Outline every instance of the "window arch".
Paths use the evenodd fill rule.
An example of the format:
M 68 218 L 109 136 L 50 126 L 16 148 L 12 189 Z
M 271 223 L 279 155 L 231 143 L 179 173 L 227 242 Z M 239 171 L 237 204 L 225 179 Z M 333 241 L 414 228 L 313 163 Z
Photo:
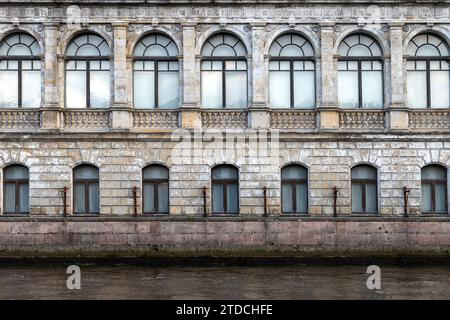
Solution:
M 422 199 L 421 203 L 422 209 L 422 213 L 433 213 L 431 214 L 447 213 L 448 202 L 447 187 L 447 169 L 440 165 L 432 164 L 434 165 L 427 165 L 421 169 L 421 185 Z
M 93 165 L 87 164 L 81 164 L 73 169 L 73 198 L 74 214 L 99 214 L 99 169 Z
M 406 50 L 407 58 L 407 95 L 408 105 L 413 108 L 450 108 L 450 94 L 449 90 L 450 84 L 450 78 L 449 74 L 450 70 L 449 64 L 450 54 L 449 46 L 445 40 L 435 35 L 426 33 L 415 36 L 409 43 Z
M 108 43 L 101 37 L 92 33 L 78 35 L 71 40 L 66 50 L 66 55 L 65 68 L 66 72 L 65 81 L 65 92 L 66 96 L 65 101 L 67 108 L 106 108 L 110 106 L 111 93 L 110 82 L 110 58 L 111 52 Z
M 242 41 L 232 34 L 223 33 L 212 35 L 204 44 L 201 51 L 202 58 L 201 67 L 201 85 L 202 105 L 206 108 L 247 108 L 247 63 L 246 59 L 247 51 Z
M 238 169 L 231 165 L 217 165 L 212 170 L 212 214 L 237 214 L 239 211 L 239 194 Z
M 308 178 L 307 169 L 300 165 L 293 164 L 283 167 L 281 170 L 281 191 L 282 209 L 282 213 L 291 214 L 308 214 Z
M 169 169 L 162 165 L 155 164 L 147 166 L 143 170 L 143 192 L 142 199 L 143 203 L 142 205 L 144 214 L 169 214 Z
M 40 56 L 41 52 L 40 46 L 35 38 L 28 34 L 23 32 L 18 32 L 9 35 L 0 42 L 0 84 L 0 108 L 38 108 L 41 103 L 41 60 Z
M 270 60 L 269 67 L 269 94 L 271 107 L 278 108 L 314 108 L 315 104 L 315 76 L 314 51 L 309 41 L 305 38 L 297 34 L 289 33 L 280 36 L 274 40 L 269 49 Z
M 338 50 L 338 94 L 339 106 L 343 108 L 383 108 L 384 101 L 383 86 L 383 63 L 382 50 L 378 42 L 369 36 L 364 34 L 354 34 L 346 37 L 339 45 Z
M 134 97 L 134 104 L 135 108 L 175 108 L 179 106 L 179 75 L 178 48 L 172 39 L 162 34 L 157 33 L 148 35 L 144 37 L 137 43 L 133 53 L 134 59 L 133 69 Z
M 3 203 L 4 205 L 3 209 L 5 214 L 24 214 L 29 213 L 29 169 L 22 165 L 8 165 L 4 170 L 3 189 L 4 199 Z
M 352 209 L 352 213 L 360 213 L 364 214 L 371 213 L 378 213 L 377 169 L 369 165 L 360 164 L 356 166 L 351 169 L 351 177 Z

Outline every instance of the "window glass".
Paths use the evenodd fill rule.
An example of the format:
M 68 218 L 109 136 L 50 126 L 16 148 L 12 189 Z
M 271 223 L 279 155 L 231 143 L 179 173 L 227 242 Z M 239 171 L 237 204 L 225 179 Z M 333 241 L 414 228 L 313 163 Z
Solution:
M 280 71 L 275 71 L 270 73 L 269 78 L 269 89 L 270 103 L 271 107 L 276 108 L 290 108 L 290 72 Z
M 427 95 L 426 86 L 427 80 L 426 78 L 427 76 L 425 71 L 408 71 L 407 76 L 407 93 L 408 103 L 410 107 L 415 108 L 427 108 Z
M 245 108 L 247 101 L 247 76 L 246 71 L 241 72 L 236 71 L 232 72 L 226 72 L 226 107 L 233 108 Z
M 143 195 L 144 205 L 143 212 L 155 212 L 156 209 L 154 205 L 154 189 L 155 187 L 153 183 L 144 182 L 143 187 Z
M 206 108 L 222 108 L 222 76 L 221 72 L 211 71 L 202 71 L 202 105 Z

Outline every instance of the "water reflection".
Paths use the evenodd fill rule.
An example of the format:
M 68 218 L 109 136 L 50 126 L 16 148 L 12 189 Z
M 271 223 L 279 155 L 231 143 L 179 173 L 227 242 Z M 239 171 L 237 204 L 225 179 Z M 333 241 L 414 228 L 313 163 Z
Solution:
M 366 285 L 366 266 L 266 266 L 262 267 L 224 266 L 200 267 L 175 266 L 171 267 L 109 266 L 81 265 L 82 276 L 81 281 L 81 290 L 68 290 L 66 286 L 66 266 L 7 266 L 0 266 L 0 299 L 429 299 L 450 299 L 450 267 L 411 267 L 381 266 L 382 290 L 367 290 Z

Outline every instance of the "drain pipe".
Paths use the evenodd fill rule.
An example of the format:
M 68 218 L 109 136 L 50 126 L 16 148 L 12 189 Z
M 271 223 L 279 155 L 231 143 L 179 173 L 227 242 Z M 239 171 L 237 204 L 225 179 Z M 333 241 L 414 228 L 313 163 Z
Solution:
M 67 217 L 67 193 L 68 187 L 63 187 L 60 191 L 63 202 L 63 217 Z
M 137 217 L 137 187 L 135 186 L 134 185 L 131 189 L 132 194 L 133 198 L 133 205 L 134 213 L 134 217 Z
M 336 217 L 337 217 L 337 201 L 338 193 L 338 189 L 335 185 L 332 189 L 333 191 L 333 216 Z
M 202 188 L 203 200 L 203 216 L 206 217 L 207 217 L 207 213 L 206 196 L 206 187 L 204 187 Z
M 267 187 L 263 187 L 263 191 L 264 203 L 264 216 L 266 217 L 268 216 L 267 199 Z
M 409 196 L 411 189 L 407 188 L 405 185 L 403 188 L 404 206 L 404 217 L 408 217 L 408 202 Z

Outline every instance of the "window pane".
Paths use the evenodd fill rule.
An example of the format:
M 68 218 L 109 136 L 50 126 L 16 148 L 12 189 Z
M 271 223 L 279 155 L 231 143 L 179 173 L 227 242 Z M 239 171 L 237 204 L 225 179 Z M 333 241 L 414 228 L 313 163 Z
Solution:
M 447 178 L 447 169 L 439 165 L 429 165 L 425 167 L 421 170 L 422 179 L 437 179 L 446 180 Z
M 23 79 L 22 80 L 22 107 L 27 108 L 36 108 L 40 106 L 41 98 L 41 71 L 23 71 L 22 74 Z
M 315 89 L 314 72 L 309 71 L 309 72 L 304 71 L 302 72 L 296 71 L 298 72 L 294 72 L 294 108 L 314 108 L 315 104 Z
M 359 103 L 358 98 L 358 73 L 356 72 L 342 71 L 338 73 L 338 94 L 339 106 L 343 108 L 357 108 Z
M 362 184 L 352 183 L 352 212 L 363 212 L 362 199 Z
M 96 183 L 90 183 L 89 186 L 89 212 L 93 213 L 98 213 L 99 211 L 99 186 L 98 182 Z
M 5 183 L 4 185 L 5 189 L 4 192 L 5 196 L 4 203 L 4 211 L 7 213 L 14 213 L 15 211 L 15 183 Z
M 269 73 L 269 91 L 270 103 L 271 107 L 276 108 L 290 108 L 290 73 L 288 72 L 274 71 Z
M 213 184 L 212 187 L 212 204 L 213 212 L 216 213 L 223 213 L 225 209 L 224 208 L 223 189 L 223 185 L 219 184 Z
M 143 202 L 144 206 L 143 211 L 145 213 L 155 212 L 154 199 L 154 185 L 153 183 L 149 183 L 145 182 L 143 186 Z
M 281 206 L 282 206 L 281 211 L 287 213 L 291 213 L 294 209 L 293 210 L 292 195 L 292 185 L 283 183 L 281 186 L 281 197 L 282 201 Z
M 85 185 L 81 183 L 75 183 L 74 186 L 74 192 L 73 190 L 74 196 L 74 202 L 73 200 L 74 206 L 74 212 L 77 213 L 85 213 Z
M 28 183 L 26 184 L 20 184 L 19 189 L 19 210 L 21 213 L 25 213 L 29 212 L 29 185 Z
M 159 165 L 151 165 L 144 168 L 143 173 L 144 179 L 168 179 L 169 177 L 169 170 L 163 166 Z
M 155 108 L 155 102 L 154 91 L 155 93 L 154 84 L 154 72 L 144 71 L 134 71 L 134 108 Z
M 299 183 L 301 184 L 296 184 L 296 206 L 297 204 L 296 212 L 299 213 L 307 213 L 308 211 L 308 204 L 307 185 L 304 183 Z
M 168 184 L 169 183 L 165 182 L 164 183 L 160 183 L 158 186 L 158 211 L 162 213 L 170 212 L 169 211 L 169 191 Z
M 375 183 L 373 184 L 366 184 L 366 212 L 372 213 L 376 213 L 377 211 L 377 187 Z
M 86 75 L 85 71 L 66 71 L 66 104 L 67 108 L 86 108 Z
M 99 177 L 99 172 L 97 167 L 90 165 L 80 165 L 74 169 L 74 178 L 77 179 L 98 179 Z
M 226 72 L 226 107 L 231 108 L 247 108 L 247 71 L 241 72 Z
M 426 72 L 418 71 L 408 71 L 407 76 L 407 98 L 409 106 L 413 108 L 427 108 L 427 93 L 426 76 Z
M 383 108 L 383 92 L 382 71 L 377 72 L 371 71 L 369 72 L 362 72 L 361 77 L 362 75 L 362 108 Z
M 201 80 L 202 84 L 202 104 L 204 108 L 222 108 L 222 72 L 203 71 Z
M 377 170 L 374 168 L 370 166 L 366 165 L 360 165 L 353 167 L 351 171 L 351 178 L 354 179 L 373 179 L 373 180 L 377 179 Z
M 238 213 L 238 185 L 236 184 L 228 184 L 227 187 L 227 213 Z
M 219 165 L 221 166 L 214 167 L 212 170 L 212 178 L 215 179 L 238 179 L 238 171 L 235 167 L 228 165 Z
M 18 71 L 0 71 L 0 107 L 5 108 L 18 107 Z
M 422 191 L 422 211 L 425 212 L 431 212 L 432 210 L 432 191 L 431 184 L 426 183 L 422 183 L 422 188 L 421 193 Z
M 90 71 L 90 89 L 91 107 L 96 108 L 105 108 L 109 107 L 110 103 L 110 71 Z
M 430 74 L 430 82 L 431 104 L 431 108 L 450 108 L 450 102 L 449 98 L 450 92 L 449 71 L 431 71 Z
M 21 165 L 10 165 L 4 169 L 4 175 L 5 179 L 28 179 L 29 177 L 28 168 L 25 167 Z
M 160 108 L 174 108 L 178 107 L 179 103 L 179 77 L 178 72 L 160 72 L 158 82 L 159 93 L 158 100 Z
M 282 167 L 281 175 L 282 179 L 307 179 L 307 169 L 299 165 L 290 165 L 283 168 Z
M 447 192 L 446 185 L 444 184 L 436 184 L 435 187 L 435 198 L 436 202 L 435 204 L 436 208 L 435 209 L 437 213 L 446 213 L 446 204 Z

